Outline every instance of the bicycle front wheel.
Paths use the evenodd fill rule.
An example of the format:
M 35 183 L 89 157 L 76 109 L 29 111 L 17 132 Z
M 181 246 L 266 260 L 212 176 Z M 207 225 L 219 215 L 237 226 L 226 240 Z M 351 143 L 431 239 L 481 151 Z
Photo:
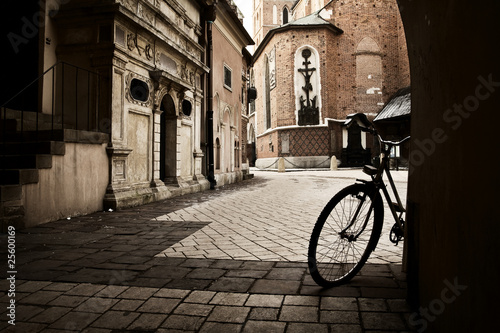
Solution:
M 370 184 L 353 184 L 338 192 L 327 204 L 319 216 L 312 233 L 308 251 L 308 263 L 311 276 L 318 285 L 325 287 L 331 287 L 339 285 L 348 281 L 357 274 L 375 248 L 379 239 L 383 222 L 383 208 L 382 199 L 378 191 Z

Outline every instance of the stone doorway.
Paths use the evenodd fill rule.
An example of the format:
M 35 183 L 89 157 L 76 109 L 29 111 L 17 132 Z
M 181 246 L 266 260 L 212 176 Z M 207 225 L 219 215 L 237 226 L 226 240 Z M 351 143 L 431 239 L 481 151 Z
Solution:
M 160 179 L 167 185 L 176 185 L 176 167 L 177 125 L 177 118 L 174 100 L 168 94 L 163 97 L 160 108 L 162 112 L 160 119 L 160 125 L 161 129 L 160 138 Z

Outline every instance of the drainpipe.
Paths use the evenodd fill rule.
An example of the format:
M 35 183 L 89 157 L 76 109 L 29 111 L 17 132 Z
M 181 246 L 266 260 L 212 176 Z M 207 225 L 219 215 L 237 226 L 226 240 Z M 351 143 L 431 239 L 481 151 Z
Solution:
M 216 183 L 214 169 L 214 155 L 213 132 L 213 57 L 212 27 L 216 17 L 216 6 L 217 2 L 216 2 L 208 7 L 206 12 L 207 26 L 207 63 L 210 69 L 207 87 L 208 103 L 207 118 L 207 146 L 208 170 L 208 180 L 210 183 L 210 189 L 215 189 Z

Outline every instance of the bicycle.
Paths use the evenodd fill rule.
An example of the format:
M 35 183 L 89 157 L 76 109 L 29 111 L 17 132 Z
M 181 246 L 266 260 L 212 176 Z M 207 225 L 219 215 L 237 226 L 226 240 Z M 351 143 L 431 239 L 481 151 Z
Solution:
M 390 153 L 392 148 L 400 145 L 409 140 L 409 136 L 397 142 L 383 140 L 374 129 L 367 128 L 363 131 L 369 132 L 378 137 L 381 147 L 380 164 L 377 168 L 370 165 L 365 165 L 362 171 L 371 177 L 371 181 L 356 179 L 357 183 L 348 186 L 337 193 L 326 205 L 319 216 L 313 229 L 308 248 L 308 264 L 310 273 L 313 279 L 318 285 L 328 288 L 340 285 L 352 279 L 361 269 L 376 246 L 380 237 L 383 224 L 384 210 L 382 198 L 380 191 L 382 191 L 395 221 L 389 236 L 391 242 L 397 245 L 404 235 L 404 215 L 406 211 L 402 203 L 394 183 L 389 166 Z M 393 202 L 383 179 L 384 172 L 385 172 L 396 201 Z

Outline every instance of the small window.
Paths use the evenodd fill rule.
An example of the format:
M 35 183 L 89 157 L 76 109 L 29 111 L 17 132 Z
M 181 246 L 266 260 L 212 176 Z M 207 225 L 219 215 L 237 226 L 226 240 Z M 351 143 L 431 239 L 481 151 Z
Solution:
M 192 109 L 192 104 L 191 102 L 187 100 L 183 100 L 182 105 L 182 111 L 184 115 L 189 116 L 191 115 Z
M 226 65 L 224 65 L 224 87 L 230 90 L 232 90 L 232 70 Z
M 283 9 L 282 17 L 283 25 L 287 24 L 289 20 L 289 13 L 287 8 L 285 6 Z
M 136 100 L 143 102 L 144 102 L 148 101 L 149 95 L 149 88 L 147 83 L 141 80 L 137 79 L 132 79 L 131 83 L 130 84 L 130 93 L 132 97 Z

